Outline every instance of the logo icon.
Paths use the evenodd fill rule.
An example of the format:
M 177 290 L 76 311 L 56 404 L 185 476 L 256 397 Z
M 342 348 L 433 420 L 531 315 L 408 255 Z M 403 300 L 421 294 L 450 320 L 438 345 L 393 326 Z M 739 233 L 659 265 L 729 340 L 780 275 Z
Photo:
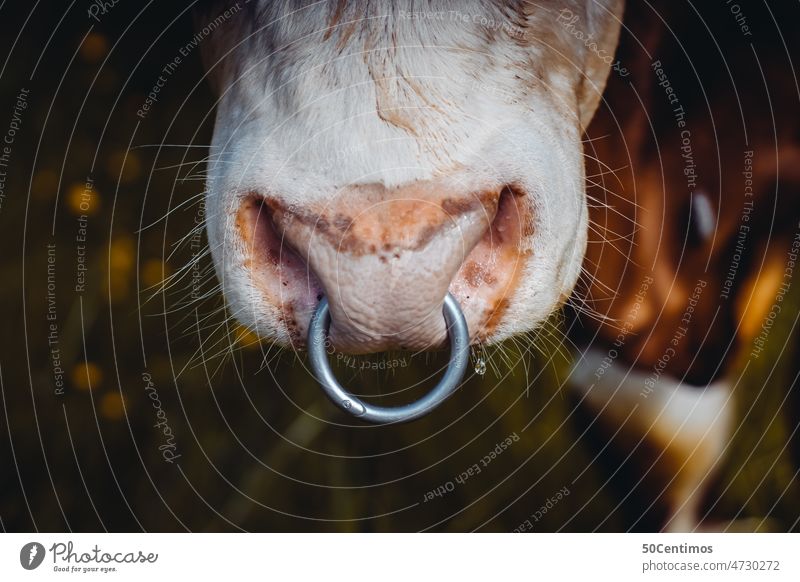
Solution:
M 23 546 L 20 552 L 20 562 L 23 568 L 27 570 L 32 570 L 41 565 L 45 557 L 45 549 L 43 545 L 37 542 L 30 542 Z

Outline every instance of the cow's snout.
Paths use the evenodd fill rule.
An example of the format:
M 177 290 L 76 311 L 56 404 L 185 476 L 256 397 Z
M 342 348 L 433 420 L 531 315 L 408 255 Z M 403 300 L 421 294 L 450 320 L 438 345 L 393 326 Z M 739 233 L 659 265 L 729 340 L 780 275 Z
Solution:
M 350 353 L 365 353 L 394 349 L 427 349 L 444 345 L 447 335 L 441 307 L 448 290 L 454 293 L 465 312 L 473 339 L 502 305 L 517 266 L 521 223 L 516 197 L 510 190 L 497 187 L 458 192 L 432 183 L 390 189 L 377 185 L 351 186 L 340 191 L 329 203 L 296 205 L 274 196 L 262 196 L 248 200 L 242 208 L 245 239 L 250 241 L 249 265 L 257 286 L 269 286 L 293 341 L 302 346 L 312 312 L 322 294 L 328 298 L 332 317 L 330 336 L 334 349 Z

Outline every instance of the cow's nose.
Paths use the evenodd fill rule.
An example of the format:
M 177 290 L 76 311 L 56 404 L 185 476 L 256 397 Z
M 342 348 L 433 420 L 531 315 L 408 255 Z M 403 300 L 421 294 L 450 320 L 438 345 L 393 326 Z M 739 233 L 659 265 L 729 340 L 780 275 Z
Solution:
M 417 184 L 389 190 L 381 186 L 355 186 L 344 189 L 327 205 L 299 207 L 272 199 L 266 201 L 275 228 L 306 263 L 322 286 L 329 302 L 332 319 L 330 338 L 336 349 L 352 353 L 365 353 L 395 349 L 425 349 L 442 345 L 446 340 L 446 330 L 441 308 L 449 286 L 467 256 L 490 227 L 497 211 L 499 189 L 481 189 L 467 193 L 454 193 L 432 184 Z

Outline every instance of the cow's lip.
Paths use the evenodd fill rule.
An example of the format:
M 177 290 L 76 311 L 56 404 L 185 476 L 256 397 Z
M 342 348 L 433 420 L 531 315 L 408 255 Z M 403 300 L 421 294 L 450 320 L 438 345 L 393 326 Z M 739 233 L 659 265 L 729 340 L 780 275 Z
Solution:
M 449 290 L 458 301 L 467 319 L 471 344 L 484 343 L 491 340 L 508 309 L 511 297 L 516 289 L 527 252 L 522 250 L 521 241 L 530 234 L 531 223 L 524 191 L 510 184 L 501 190 L 496 212 L 489 229 L 468 255 L 450 285 Z M 252 193 L 242 198 L 236 220 L 238 233 L 245 247 L 243 267 L 249 274 L 254 285 L 262 294 L 264 300 L 279 311 L 279 323 L 283 326 L 288 345 L 296 349 L 304 349 L 307 342 L 308 325 L 319 302 L 325 294 L 324 287 L 299 253 L 291 247 L 272 221 L 272 210 L 263 195 Z M 446 346 L 446 339 L 441 346 L 427 346 L 427 350 Z M 396 346 L 401 350 L 411 346 Z M 342 349 L 343 354 L 354 350 Z

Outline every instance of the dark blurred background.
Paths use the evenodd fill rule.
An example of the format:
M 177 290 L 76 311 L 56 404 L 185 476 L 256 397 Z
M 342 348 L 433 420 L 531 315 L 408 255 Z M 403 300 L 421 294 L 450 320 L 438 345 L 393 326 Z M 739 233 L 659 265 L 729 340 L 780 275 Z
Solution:
M 195 49 L 181 59 L 145 115 L 138 115 L 163 69 L 195 35 L 189 3 L 120 1 L 103 9 L 90 2 L 4 3 L 0 8 L 0 135 L 16 120 L 0 208 L 2 323 L 0 331 L 0 526 L 3 530 L 224 531 L 241 529 L 262 531 L 513 530 L 566 487 L 566 494 L 535 523 L 534 531 L 654 530 L 663 516 L 634 479 L 636 458 L 612 454 L 588 411 L 579 409 L 565 384 L 572 350 L 559 317 L 531 344 L 510 344 L 491 352 L 486 374 L 474 374 L 452 400 L 427 418 L 399 427 L 355 426 L 328 404 L 308 373 L 303 356 L 272 350 L 226 317 L 209 259 L 193 230 L 202 220 L 203 162 L 212 133 L 214 100 Z M 709 495 L 709 520 L 757 519 L 761 529 L 797 530 L 800 510 L 797 397 L 798 345 L 796 329 L 798 290 L 795 285 L 771 333 L 767 354 L 748 367 L 739 390 L 748 400 L 729 455 Z M 724 1 L 693 7 L 679 1 L 668 24 L 695 68 L 719 71 L 729 43 L 742 46 L 738 27 Z M 754 32 L 751 42 L 765 64 L 778 54 L 785 65 L 752 83 L 793 94 L 797 83 L 786 57 L 800 58 L 792 39 L 800 13 L 796 2 L 766 4 L 740 1 Z M 361 369 L 369 358 L 337 363 L 337 374 L 357 391 L 386 393 L 424 378 L 444 357 L 395 354 L 391 371 Z M 693 43 L 713 37 L 722 43 L 717 52 L 693 51 Z M 513 442 L 485 466 L 480 461 L 509 436 Z M 457 482 L 456 478 L 477 463 L 482 471 Z

